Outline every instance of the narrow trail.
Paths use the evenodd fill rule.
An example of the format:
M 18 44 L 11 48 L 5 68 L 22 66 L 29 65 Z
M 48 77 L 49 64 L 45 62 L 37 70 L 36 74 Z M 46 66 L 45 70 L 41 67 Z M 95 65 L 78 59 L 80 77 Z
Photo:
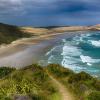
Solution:
M 55 86 L 56 85 L 58 89 L 60 94 L 61 94 L 62 98 L 61 96 L 62 99 L 60 100 L 75 100 L 73 96 L 74 95 L 70 95 L 72 94 L 67 90 L 65 86 L 53 77 L 54 76 L 49 75 L 49 76 L 52 80 L 54 84 L 55 82 Z

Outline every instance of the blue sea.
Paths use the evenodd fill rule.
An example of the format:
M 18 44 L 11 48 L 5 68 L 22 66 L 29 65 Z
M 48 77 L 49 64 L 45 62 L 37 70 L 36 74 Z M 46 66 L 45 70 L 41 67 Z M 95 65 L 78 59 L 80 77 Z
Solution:
M 69 68 L 76 72 L 79 72 L 84 71 L 94 76 L 95 77 L 100 77 L 100 32 L 81 32 L 81 34 L 76 34 L 75 36 L 68 38 L 66 37 L 61 40 L 61 42 L 48 51 L 45 56 L 47 57 L 48 64 L 52 63 L 59 64 L 67 68 Z

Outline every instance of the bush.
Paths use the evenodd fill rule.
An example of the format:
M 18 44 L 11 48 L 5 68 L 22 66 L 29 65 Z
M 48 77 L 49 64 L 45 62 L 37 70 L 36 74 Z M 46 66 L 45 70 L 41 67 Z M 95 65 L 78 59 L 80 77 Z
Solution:
M 32 100 L 48 100 L 43 96 L 37 95 L 33 95 L 35 96 L 32 96 Z
M 2 78 L 6 76 L 15 70 L 16 69 L 10 68 L 9 68 L 4 67 L 0 68 L 0 78 Z
M 90 93 L 88 97 L 87 96 L 87 100 L 100 100 L 100 92 L 98 91 L 99 92 L 94 92 Z
M 48 80 L 48 75 L 42 71 L 40 71 L 33 73 L 34 75 L 33 74 L 34 78 L 34 81 L 39 82 L 37 83 L 41 83 L 44 82 Z
M 95 80 L 97 81 L 93 84 L 95 88 L 99 91 L 100 91 L 100 80 Z
M 49 77 L 48 78 L 48 74 L 44 71 L 46 70 L 40 66 L 36 64 L 35 64 L 33 65 L 32 65 L 23 69 L 17 70 L 16 70 L 10 74 L 9 76 L 8 73 L 9 72 L 11 71 L 8 71 L 10 68 L 8 68 L 5 70 L 4 69 L 6 68 L 3 68 L 1 69 L 5 71 L 3 72 L 1 71 L 3 74 L 4 72 L 3 76 L 6 75 L 8 76 L 4 78 L 0 83 L 0 98 L 1 96 L 0 100 L 9 100 L 9 98 L 12 98 L 16 95 L 24 95 L 29 96 L 29 97 L 34 99 L 35 100 L 45 100 L 44 98 L 49 96 L 56 92 L 56 90 Z
M 43 70 L 42 66 L 41 66 L 37 64 L 33 64 L 31 65 L 26 67 L 21 70 L 27 70 L 28 69 L 34 71 L 39 70 Z
M 59 78 L 62 77 L 66 77 L 74 73 L 72 72 L 74 71 L 68 70 L 70 69 L 65 68 L 58 64 L 51 64 L 47 66 L 47 68 L 49 72 L 50 73 L 54 75 Z
M 93 79 L 92 78 L 90 75 L 84 72 L 80 72 L 82 73 L 75 74 L 70 76 L 68 80 L 69 83 L 79 82 L 80 81 L 85 81 Z

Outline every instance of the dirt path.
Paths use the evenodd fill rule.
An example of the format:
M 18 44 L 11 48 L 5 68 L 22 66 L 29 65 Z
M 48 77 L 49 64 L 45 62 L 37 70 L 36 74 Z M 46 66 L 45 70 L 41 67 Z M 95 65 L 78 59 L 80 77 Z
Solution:
M 59 91 L 59 93 L 60 93 L 62 97 L 61 96 L 62 99 L 60 100 L 76 100 L 74 98 L 66 88 L 66 87 L 53 77 L 54 76 L 49 75 L 53 82 L 53 84 L 54 82 L 57 87 Z

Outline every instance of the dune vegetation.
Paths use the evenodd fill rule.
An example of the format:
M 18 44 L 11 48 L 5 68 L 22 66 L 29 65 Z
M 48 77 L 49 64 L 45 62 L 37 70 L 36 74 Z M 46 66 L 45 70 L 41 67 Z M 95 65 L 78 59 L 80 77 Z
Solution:
M 45 67 L 40 66 L 36 64 L 33 64 L 33 65 L 26 67 L 22 69 L 17 70 L 12 68 L 8 68 L 4 67 L 0 68 L 0 100 L 17 100 L 18 98 L 23 100 L 23 98 L 26 100 L 63 100 L 61 99 L 60 99 L 60 95 L 56 86 L 52 81 L 50 77 L 50 75 L 54 77 L 54 78 L 60 82 L 67 88 L 68 88 L 69 92 L 71 92 L 77 100 L 100 100 L 100 80 L 97 79 L 84 72 L 79 73 L 77 74 L 70 70 L 62 67 L 62 66 L 55 64 L 51 64 Z
M 75 98 L 78 98 L 75 100 L 100 100 L 100 80 L 95 78 L 94 78 L 88 74 L 84 72 L 76 73 L 74 73 L 74 72 L 70 70 L 60 66 L 61 65 L 50 64 L 52 65 L 48 65 L 47 68 L 50 74 L 51 74 L 61 82 L 67 87 L 65 88 L 68 88 L 70 92 L 72 92 L 74 94 Z
M 0 23 L 0 44 L 4 43 L 7 44 L 11 43 L 11 42 L 24 37 L 28 37 L 32 36 L 32 35 L 25 32 L 21 31 L 20 27 L 15 26 L 11 25 L 4 24 Z
M 10 69 L 2 68 L 1 67 L 0 72 L 3 74 L 0 81 L 0 100 L 16 100 L 16 98 L 28 98 L 28 100 L 50 100 L 51 96 L 52 98 L 54 93 L 55 96 L 57 90 L 56 89 L 52 84 L 49 77 L 43 68 L 37 65 L 34 65 L 27 67 L 23 69 L 17 70 L 16 70 L 9 68 Z M 9 71 L 9 72 L 6 71 L 10 70 Z

